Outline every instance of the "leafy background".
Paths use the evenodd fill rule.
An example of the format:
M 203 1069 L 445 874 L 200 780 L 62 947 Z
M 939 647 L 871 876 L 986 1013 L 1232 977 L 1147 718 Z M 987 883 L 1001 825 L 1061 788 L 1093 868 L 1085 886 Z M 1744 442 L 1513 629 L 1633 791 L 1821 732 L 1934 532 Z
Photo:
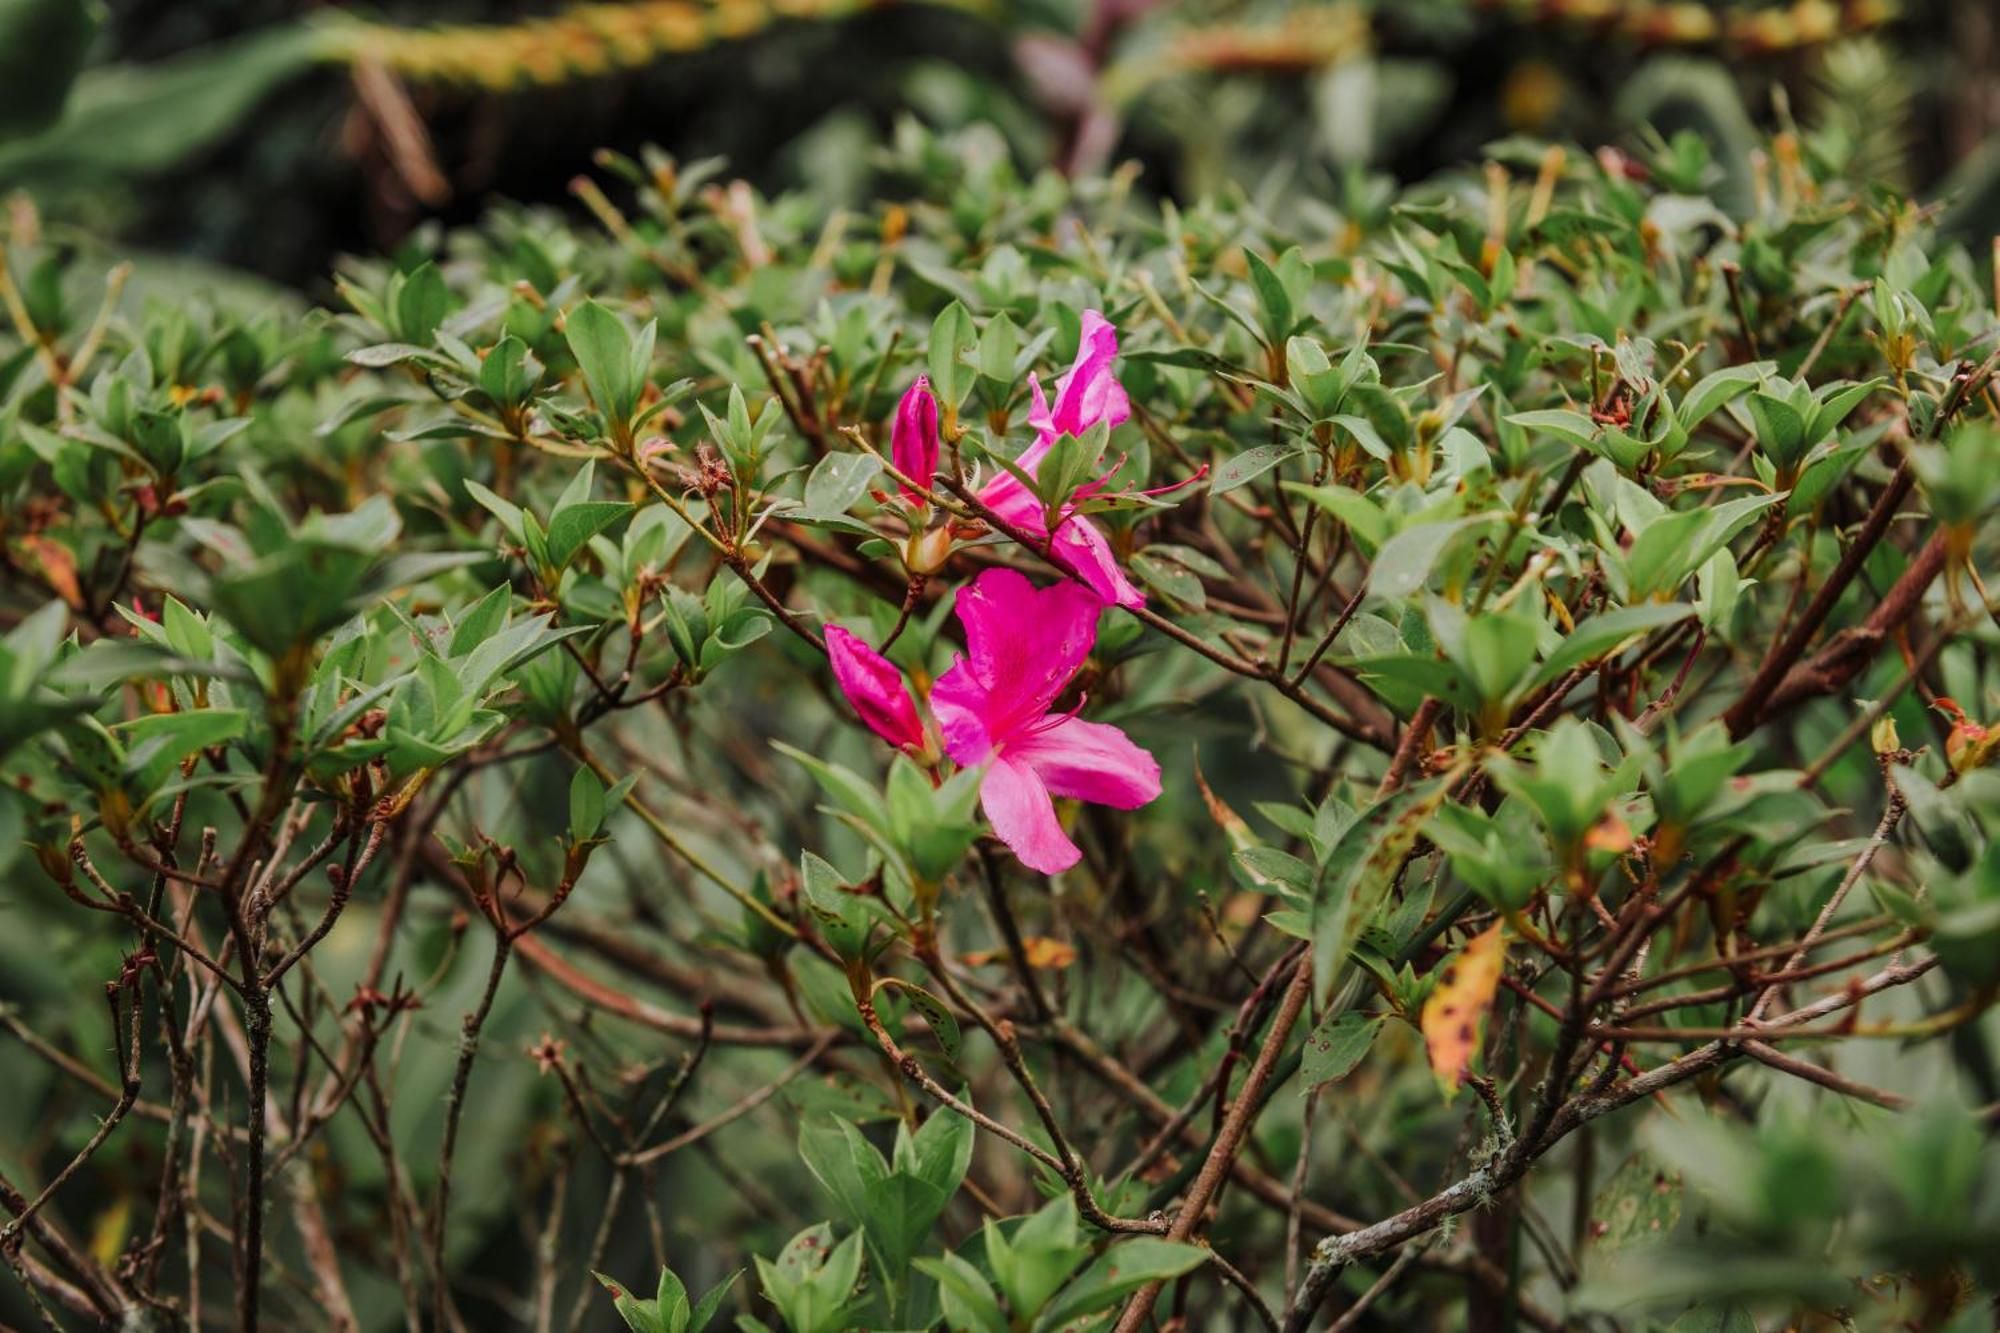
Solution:
M 1359 217 L 1386 211 L 1397 182 L 1425 179 L 1517 133 L 1639 149 L 1642 127 L 1699 129 L 1711 142 L 1725 202 L 1748 201 L 1767 131 L 1796 115 L 1860 169 L 1938 201 L 1946 236 L 1988 236 L 2000 211 L 1995 19 L 1979 5 L 1728 7 L 1716 19 L 1746 24 L 1731 41 L 1680 40 L 1645 25 L 1664 6 L 1609 20 L 1567 16 L 1564 5 L 1271 6 L 1254 4 L 885 6 L 850 15 L 761 16 L 751 34 L 619 68 L 508 66 L 500 33 L 550 10 L 500 6 L 300 12 L 295 4 L 85 4 L 0 0 L 0 185 L 25 192 L 12 220 L 64 255 L 72 291 L 89 287 L 109 254 L 137 256 L 129 301 L 239 287 L 289 320 L 353 252 L 407 255 L 440 247 L 445 228 L 485 219 L 486 239 L 449 243 L 496 268 L 512 260 L 509 239 L 556 235 L 560 225 L 497 198 L 590 219 L 572 184 L 597 149 L 661 144 L 685 164 L 717 153 L 760 187 L 807 189 L 816 208 L 861 203 L 922 173 L 938 142 L 1037 168 L 1139 162 L 1138 191 L 1188 203 L 1217 191 L 1261 207 L 1276 227 L 1312 225 L 1317 200 Z M 815 788 L 761 745 L 769 733 L 866 770 L 874 754 L 828 700 L 800 691 L 811 660 L 784 643 L 741 657 L 727 684 L 735 720 L 694 743 L 672 711 L 636 722 L 624 744 L 678 761 L 665 818 L 696 851 L 742 882 L 766 868 L 744 848 L 858 850 L 851 831 L 814 811 Z M 515 1318 L 502 1286 L 537 1261 L 539 1219 L 516 1204 L 563 1178 L 580 1226 L 612 1186 L 599 1162 L 561 1134 L 561 1088 L 520 1057 L 486 1063 L 459 1159 L 451 1249 L 473 1306 L 498 1327 Z M 788 1126 L 821 1111 L 874 1115 L 890 1109 L 876 1083 L 856 1077 L 789 1087 L 786 1118 L 670 1158 L 649 1188 L 664 1203 L 665 1245 L 696 1292 L 816 1218 Z M 476 1004 L 492 942 L 438 896 L 415 904 L 388 972 L 435 982 L 399 1062 L 395 1131 L 417 1164 L 433 1162 L 461 1013 Z M 1144 871 L 1189 859 L 1191 843 L 1213 837 L 1194 801 L 1193 753 L 1238 808 L 1291 798 L 1294 785 L 1250 746 L 1261 720 L 1234 695 L 1205 711 L 1161 717 L 1129 699 L 1134 736 L 1163 756 L 1179 806 L 1147 816 Z M 107 1016 L 72 999 L 119 970 L 123 942 L 13 886 L 32 872 L 19 859 L 9 870 L 0 1001 L 60 1020 L 70 1050 L 104 1052 L 113 1044 Z M 580 885 L 562 928 L 615 935 L 636 920 L 694 954 L 709 922 L 660 919 L 660 858 L 643 832 L 624 827 Z M 0 1045 L 0 1142 L 17 1161 L 75 1144 L 101 1103 L 19 1049 Z M 130 1209 L 159 1168 L 138 1138 L 99 1161 L 72 1216 L 109 1253 L 139 1224 Z M 571 824 L 567 771 L 531 765 L 474 787 L 526 845 L 547 846 Z M 1407 1135 L 1445 1117 L 1425 1077 L 1382 1086 L 1344 1130 L 1392 1165 Z M 388 1187 L 363 1130 L 336 1118 L 313 1167 L 350 1219 Z M 328 401 L 296 401 L 298 485 L 330 503 L 362 498 L 340 466 L 359 432 L 316 432 Z M 1605 1189 L 1602 1257 L 1678 1216 L 1672 1192 L 1640 1166 Z M 1806 1159 L 1859 1177 L 1859 1136 L 1799 1112 L 1773 1129 L 1758 1172 Z M 689 1088 L 681 1114 L 690 1124 L 719 1113 L 785 1069 L 787 1053 L 740 1053 Z M 677 1060 L 577 1022 L 565 1038 L 648 1089 L 668 1081 Z M 522 1051 L 547 1023 L 534 982 L 515 978 L 502 989 L 486 1032 L 494 1050 Z M 1142 988 L 1122 984 L 1084 997 L 1101 1041 L 1142 1037 L 1159 1019 Z M 331 994 L 352 991 L 373 940 L 359 913 L 316 956 Z M 471 81 L 397 66 L 397 29 L 474 54 Z M 397 1303 L 389 1274 L 367 1266 L 354 1279 L 367 1326 L 389 1326 Z M 1736 1143 L 1673 1142 L 1660 1153 L 1728 1179 Z M 699 984 L 679 963 L 632 958 L 633 981 L 683 995 Z M 646 1273 L 653 1247 L 637 1225 L 613 1238 L 608 1267 Z M 294 349 L 305 364 L 337 365 L 334 336 L 308 324 Z M 413 495 L 438 481 L 403 457 L 387 487 Z M 1922 1060 L 1893 1066 L 1905 1089 L 1945 1075 Z M 1074 924 L 1122 910 L 1115 899 L 1066 905 Z M 366 260 L 344 266 L 364 286 L 383 274 Z M 1743 1225 L 1783 1233 L 1787 1219 L 1750 1215 Z M 586 263 L 615 273 L 618 257 L 592 251 Z M 1866 1055 L 1849 1073 L 1887 1079 Z M 386 83 L 361 72 L 379 50 Z M 1558 1193 L 1545 1207 L 1589 1211 Z
M 1215 0 L 852 5 L 739 0 L 741 38 L 704 36 L 685 49 L 607 69 L 586 58 L 565 66 L 559 38 L 496 46 L 480 37 L 565 12 L 542 4 L 448 4 L 341 9 L 282 1 L 9 0 L 0 10 L 5 47 L 23 65 L 0 108 L 0 183 L 25 186 L 90 238 L 217 261 L 309 289 L 321 286 L 338 253 L 391 246 L 419 223 L 474 221 L 493 198 L 572 205 L 567 190 L 592 150 L 658 143 L 687 161 L 718 154 L 762 189 L 804 185 L 848 203 L 866 194 L 872 148 L 907 114 L 939 130 L 989 122 L 1025 165 L 1142 162 L 1146 189 L 1188 199 L 1227 183 L 1267 194 L 1353 188 L 1352 171 L 1416 181 L 1511 133 L 1613 143 L 1643 124 L 1708 133 L 1729 173 L 1725 197 L 1744 194 L 1755 131 L 1795 113 L 1840 124 L 1878 179 L 1951 201 L 1954 228 L 1976 237 L 2000 215 L 2000 162 L 1989 140 L 2000 118 L 1996 21 L 1985 7 L 1937 0 L 1780 4 L 1540 4 L 1463 0 L 1295 5 Z M 474 78 L 431 79 L 423 70 L 398 71 L 430 148 L 398 154 L 396 100 L 363 90 L 349 53 L 367 31 L 380 31 L 392 65 L 406 32 L 453 33 Z M 19 135 L 68 96 L 69 121 L 24 142 Z M 1112 125 L 1079 132 L 1100 111 Z M 72 97 L 67 75 L 88 67 Z

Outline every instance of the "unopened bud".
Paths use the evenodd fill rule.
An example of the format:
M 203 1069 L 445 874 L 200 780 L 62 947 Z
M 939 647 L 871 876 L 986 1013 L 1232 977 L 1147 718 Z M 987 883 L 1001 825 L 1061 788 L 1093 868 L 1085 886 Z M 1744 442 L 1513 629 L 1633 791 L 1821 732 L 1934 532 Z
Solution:
M 903 552 L 904 563 L 913 574 L 928 575 L 937 572 L 948 561 L 953 549 L 953 539 L 947 526 L 939 527 L 913 534 L 905 544 Z

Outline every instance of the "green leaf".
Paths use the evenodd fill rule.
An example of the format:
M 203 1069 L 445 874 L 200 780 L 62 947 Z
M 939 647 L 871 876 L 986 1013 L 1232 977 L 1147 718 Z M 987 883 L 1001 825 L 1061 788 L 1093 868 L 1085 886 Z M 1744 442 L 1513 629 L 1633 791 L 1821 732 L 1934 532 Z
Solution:
M 890 1166 L 850 1119 L 834 1114 L 810 1117 L 801 1123 L 797 1140 L 800 1159 L 830 1195 L 839 1213 L 849 1221 L 862 1220 L 868 1188 L 887 1178 Z
M 656 1321 L 663 1333 L 686 1333 L 690 1312 L 689 1304 L 684 1284 L 670 1267 L 663 1267 L 653 1305 Z
M 1313 952 L 1316 992 L 1324 994 L 1336 978 L 1344 973 L 1349 955 L 1365 928 L 1372 924 L 1388 899 L 1424 826 L 1449 792 L 1442 776 L 1400 790 L 1374 806 L 1349 826 L 1335 849 L 1313 907 Z
M 714 1285 L 694 1303 L 686 1325 L 686 1333 L 701 1333 L 711 1321 L 730 1290 L 742 1274 L 739 1268 Z
M 592 1274 L 612 1297 L 617 1311 L 632 1333 L 666 1333 L 653 1307 L 653 1303 L 639 1300 L 625 1287 L 601 1273 Z
M 1301 859 L 1279 849 L 1262 846 L 1246 848 L 1235 853 L 1235 859 L 1256 881 L 1274 884 L 1297 896 L 1310 896 L 1315 879 L 1314 869 Z
M 1314 338 L 1292 337 L 1286 341 L 1286 373 L 1291 386 L 1315 417 L 1324 418 L 1337 412 L 1348 380 L 1349 364 L 1337 369 L 1332 365 L 1323 346 Z
M 772 747 L 805 767 L 836 805 L 886 836 L 892 833 L 892 822 L 888 808 L 881 795 L 870 783 L 846 767 L 817 757 L 779 741 L 772 741 Z
M 1809 442 L 1806 438 L 1807 421 L 1793 404 L 1786 399 L 1761 390 L 1749 393 L 1746 402 L 1755 427 L 1756 437 L 1765 454 L 1780 467 L 1786 467 L 1795 462 L 1803 449 Z
M 1110 1307 L 1151 1282 L 1168 1280 L 1189 1272 L 1206 1261 L 1208 1252 L 1200 1246 L 1142 1236 L 1111 1246 L 1043 1310 L 1034 1327 L 1041 1333 L 1050 1333 L 1075 1319 Z
M 945 1003 L 923 987 L 896 977 L 882 977 L 875 982 L 875 990 L 878 994 L 884 988 L 892 988 L 907 996 L 918 1013 L 922 1015 L 948 1060 L 957 1064 L 962 1048 L 960 1025 Z
M 894 1157 L 895 1169 L 908 1171 L 935 1187 L 949 1197 L 958 1191 L 969 1168 L 975 1140 L 974 1122 L 955 1111 L 940 1107 L 934 1110 L 913 1134 L 907 1132 L 907 1123 L 900 1129 Z
M 149 714 L 112 728 L 126 743 L 125 769 L 138 776 L 148 789 L 163 783 L 185 758 L 238 739 L 246 733 L 249 715 L 242 709 L 206 708 L 162 714 Z
M 941 405 L 955 413 L 969 392 L 978 373 L 969 360 L 978 350 L 978 334 L 970 314 L 961 302 L 954 300 L 934 319 L 927 348 L 927 361 L 932 390 Z
M 500 520 L 502 527 L 516 543 L 523 542 L 523 512 L 520 507 L 498 495 L 477 481 L 468 479 L 464 483 L 465 489 L 472 499 Z
M 1008 1333 L 1008 1322 L 990 1285 L 973 1264 L 958 1255 L 948 1252 L 940 1258 L 916 1258 L 911 1265 L 918 1271 L 932 1278 L 938 1285 L 946 1327 L 956 1331 L 969 1330 L 973 1333 Z
M 1256 294 L 1266 345 L 1277 346 L 1289 334 L 1293 320 L 1293 303 L 1284 283 L 1263 258 L 1253 250 L 1245 249 L 1244 254 L 1252 287 Z
M 546 537 L 548 561 L 555 570 L 562 570 L 589 541 L 631 511 L 633 506 L 626 502 L 610 501 L 587 501 L 567 506 L 552 515 Z
M 1297 446 L 1277 445 L 1264 445 L 1245 450 L 1222 461 L 1212 473 L 1209 487 L 1211 494 L 1223 494 L 1238 488 L 1291 459 L 1302 455 L 1304 451 Z
M 1489 612 L 1465 621 L 1460 649 L 1450 655 L 1476 689 L 1483 703 L 1497 703 L 1506 700 L 1532 665 L 1536 652 L 1536 622 L 1525 615 Z
M 471 607 L 455 617 L 447 655 L 454 659 L 466 656 L 496 636 L 505 627 L 511 605 L 512 589 L 505 583 L 491 590 Z
M 1567 635 L 1561 645 L 1530 678 L 1527 686 L 1532 689 L 1557 679 L 1575 667 L 1609 654 L 1633 637 L 1682 620 L 1694 613 L 1694 607 L 1678 604 L 1643 604 L 1613 611 L 1586 620 Z
M 991 318 L 979 340 L 977 360 L 980 376 L 1011 390 L 1016 378 L 1015 365 L 1020 349 L 1019 329 L 1004 311 Z
M 1331 418 L 1331 422 L 1338 432 L 1353 439 L 1365 452 L 1375 459 L 1389 461 L 1397 450 L 1369 418 L 1350 414 L 1340 414 Z
M 499 406 L 517 408 L 529 400 L 545 369 L 521 339 L 509 334 L 502 337 L 489 351 L 480 366 L 478 379 L 483 392 Z
M 102 7 L 85 0 L 0 0 L 0 140 L 39 132 L 58 120 L 102 16 Z
M 1302 1051 L 1301 1074 L 1301 1095 L 1328 1082 L 1343 1078 L 1357 1066 L 1369 1051 L 1382 1025 L 1383 1017 L 1349 1010 L 1342 1012 L 1328 1012 L 1307 1037 Z
M 1681 1216 L 1683 1197 L 1682 1183 L 1678 1175 L 1664 1170 L 1644 1155 L 1635 1155 L 1629 1159 L 1600 1187 L 1591 1204 L 1591 1226 L 1592 1246 L 1599 1251 L 1613 1251 L 1634 1245 L 1655 1246 L 1665 1240 Z
M 1776 367 L 1774 362 L 1758 362 L 1753 364 L 1725 367 L 1711 373 L 1692 386 L 1679 402 L 1676 415 L 1683 429 L 1691 431 L 1704 419 L 1762 382 Z
M 395 332 L 406 343 L 421 347 L 431 344 L 449 308 L 450 294 L 435 262 L 427 260 L 405 276 L 396 293 L 395 307 L 396 323 Z
M 810 852 L 802 855 L 802 882 L 807 906 L 815 918 L 828 945 L 844 960 L 859 960 L 865 952 L 876 919 L 867 902 L 844 888 L 837 871 L 823 859 Z
M 569 793 L 569 836 L 573 843 L 582 843 L 594 838 L 602 827 L 606 809 L 606 793 L 602 782 L 589 766 L 580 766 L 573 775 Z
M 203 47 L 187 55 L 149 65 L 117 64 L 90 70 L 77 79 L 61 119 L 40 135 L 0 145 L 0 178 L 11 182 L 128 178 L 162 172 L 244 125 L 257 104 L 277 85 L 309 69 L 322 55 L 329 39 L 326 29 L 304 23 L 269 27 L 247 37 Z M 16 48 L 10 40 L 1 49 L 33 61 L 46 58 L 36 47 Z M 12 89 L 13 72 L 0 66 L 0 87 Z
M 861 1219 L 870 1244 L 882 1265 L 892 1272 L 902 1271 L 922 1246 L 950 1197 L 928 1181 L 897 1171 L 868 1187 Z
M 169 645 L 176 654 L 189 659 L 206 660 L 214 654 L 213 634 L 206 623 L 177 598 L 167 594 L 163 599 L 161 611 L 163 629 Z
M 240 664 L 228 665 L 218 662 L 183 659 L 144 642 L 100 638 L 50 672 L 50 683 L 89 689 L 101 689 L 133 679 L 165 680 L 178 675 L 202 678 L 249 679 Z
M 1149 549 L 1136 554 L 1130 562 L 1133 572 L 1137 574 L 1142 582 L 1184 607 L 1198 610 L 1206 605 L 1206 596 L 1201 580 L 1184 566 Z
M 806 481 L 802 507 L 788 514 L 789 518 L 805 521 L 835 518 L 843 515 L 868 492 L 870 485 L 880 471 L 880 463 L 872 456 L 859 453 L 829 453 L 820 459 Z
M 624 323 L 616 314 L 592 300 L 586 300 L 569 311 L 564 322 L 565 340 L 584 374 L 593 400 L 608 420 L 622 423 L 630 419 L 643 388 L 643 379 L 633 374 L 634 339 Z
M 1404 396 L 1378 383 L 1364 383 L 1353 386 L 1348 393 L 1349 401 L 1360 409 L 1362 419 L 1375 433 L 1378 447 L 1386 445 L 1386 452 L 1391 454 L 1407 450 L 1415 440 L 1414 424 Z M 1346 426 L 1368 447 L 1366 435 L 1351 424 L 1351 419 L 1344 416 L 1336 420 Z
M 437 355 L 420 346 L 399 342 L 378 343 L 354 349 L 346 353 L 345 358 L 351 364 L 368 369 L 380 369 L 420 359 L 433 358 Z
M 1434 697 L 1462 712 L 1474 710 L 1480 702 L 1479 692 L 1472 680 L 1454 663 L 1423 654 L 1394 653 L 1380 656 L 1368 655 L 1355 657 L 1345 663 L 1401 715 L 1412 715 L 1425 697 Z
M 1389 538 L 1390 519 L 1376 503 L 1358 492 L 1342 486 L 1315 486 L 1288 481 L 1282 483 L 1283 489 L 1299 495 L 1323 509 L 1348 526 L 1364 553 L 1373 553 Z
M 1538 434 L 1553 436 L 1565 442 L 1592 452 L 1601 452 L 1597 438 L 1597 428 L 1590 418 L 1581 413 L 1564 409 L 1550 409 L 1511 414 L 1505 419 L 1510 423 Z
M 1757 1321 L 1744 1307 L 1737 1305 L 1702 1304 L 1682 1315 L 1669 1327 L 1667 1333 L 1758 1333 Z
M 1384 542 L 1371 563 L 1368 578 L 1369 592 L 1388 601 L 1400 601 L 1423 587 L 1434 565 L 1453 539 L 1469 529 L 1492 522 L 1497 515 L 1475 515 L 1447 521 L 1421 524 L 1398 533 Z
M 1826 439 L 1862 401 L 1888 381 L 1880 377 L 1861 383 L 1836 385 L 1822 391 L 1824 395 L 1816 405 L 1807 428 L 1805 439 L 1808 445 L 1816 444 Z

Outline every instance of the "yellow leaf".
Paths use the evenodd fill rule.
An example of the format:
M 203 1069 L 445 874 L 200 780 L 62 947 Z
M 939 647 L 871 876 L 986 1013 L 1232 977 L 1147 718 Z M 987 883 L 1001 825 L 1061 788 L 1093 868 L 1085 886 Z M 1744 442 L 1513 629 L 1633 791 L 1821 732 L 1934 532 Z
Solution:
M 1421 1024 L 1430 1064 L 1446 1092 L 1456 1092 L 1479 1044 L 1480 1031 L 1487 1011 L 1491 1008 L 1504 967 L 1506 943 L 1502 923 L 1498 922 L 1466 944 L 1457 956 L 1445 964 L 1437 987 L 1421 1010 Z
M 128 1237 L 133 1204 L 129 1195 L 120 1195 L 105 1206 L 93 1222 L 89 1246 L 92 1255 L 105 1265 L 112 1265 L 123 1251 Z
M 1245 820 L 1215 794 L 1207 782 L 1197 757 L 1195 768 L 1195 777 L 1200 794 L 1212 818 L 1225 833 L 1234 850 L 1240 851 L 1257 845 L 1256 839 Z M 1270 882 L 1253 872 L 1252 878 L 1261 884 Z
M 1029 967 L 1038 970 L 1055 970 L 1069 967 L 1077 957 L 1077 950 L 1068 943 L 1046 937 L 1030 936 L 1022 940 L 1023 959 Z M 1005 961 L 1008 955 L 1002 950 L 985 950 L 962 955 L 961 961 L 969 966 L 982 966 Z
M 1073 945 L 1047 937 L 1031 936 L 1023 939 L 1023 951 L 1030 968 L 1049 970 L 1065 968 L 1075 961 L 1077 952 Z
M 1610 809 L 1584 836 L 1584 847 L 1590 852 L 1610 852 L 1622 855 L 1633 847 L 1633 834 L 1616 809 Z

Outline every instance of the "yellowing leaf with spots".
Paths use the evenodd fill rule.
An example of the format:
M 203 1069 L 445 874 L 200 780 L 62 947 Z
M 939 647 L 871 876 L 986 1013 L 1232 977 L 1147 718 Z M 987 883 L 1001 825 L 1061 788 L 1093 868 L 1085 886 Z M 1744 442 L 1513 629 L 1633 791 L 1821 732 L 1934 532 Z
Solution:
M 1057 970 L 1066 968 L 1076 961 L 1077 951 L 1073 945 L 1047 937 L 1029 936 L 1022 940 L 1022 957 L 1027 966 L 1039 970 Z M 960 960 L 968 966 L 982 966 L 1006 961 L 1009 957 L 1004 950 L 985 950 L 963 954 Z
M 1077 959 L 1077 949 L 1066 942 L 1039 936 L 1029 936 L 1022 941 L 1024 959 L 1031 968 L 1046 970 L 1062 969 L 1071 965 Z
M 1456 1092 L 1477 1048 L 1482 1023 L 1493 1002 L 1504 967 L 1506 945 L 1502 923 L 1497 923 L 1471 940 L 1443 967 L 1437 988 L 1422 1007 L 1421 1024 L 1430 1063 L 1446 1093 Z

